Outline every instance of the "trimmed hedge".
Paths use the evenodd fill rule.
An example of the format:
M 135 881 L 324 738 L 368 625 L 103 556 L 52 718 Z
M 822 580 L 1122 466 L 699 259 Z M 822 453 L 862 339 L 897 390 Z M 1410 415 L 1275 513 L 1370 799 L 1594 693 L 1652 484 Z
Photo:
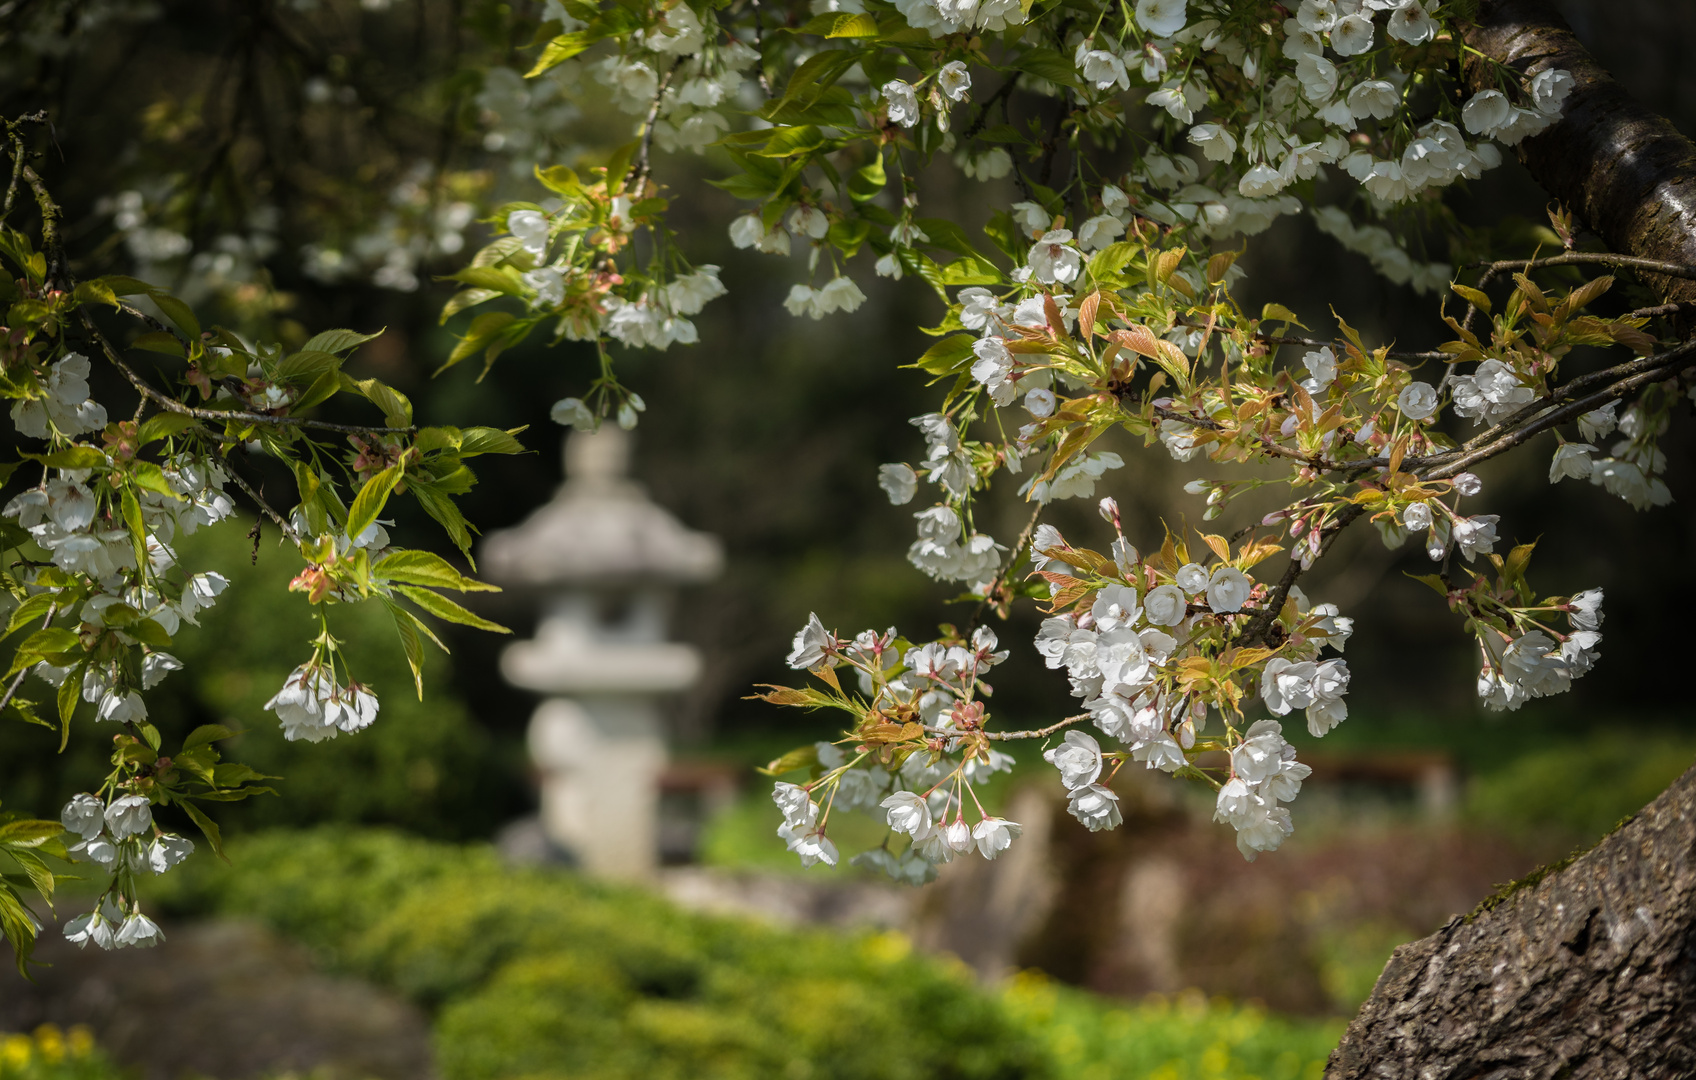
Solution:
M 1259 1077 L 1270 1080 L 1316 1077 L 1341 1025 L 1299 1024 L 1198 1000 L 1118 1008 L 1029 977 L 998 994 L 981 988 L 962 965 L 913 954 L 900 934 L 776 930 L 756 923 L 688 914 L 642 891 L 592 882 L 565 871 L 505 867 L 488 847 L 443 845 L 388 832 L 339 828 L 261 834 L 231 844 L 232 869 L 196 859 L 160 899 L 176 912 L 251 915 L 311 947 L 329 966 L 385 984 L 434 1010 L 437 1063 L 446 1080 L 736 1080 L 771 1077 L 775 1080 L 1092 1080 L 1097 1077 Z

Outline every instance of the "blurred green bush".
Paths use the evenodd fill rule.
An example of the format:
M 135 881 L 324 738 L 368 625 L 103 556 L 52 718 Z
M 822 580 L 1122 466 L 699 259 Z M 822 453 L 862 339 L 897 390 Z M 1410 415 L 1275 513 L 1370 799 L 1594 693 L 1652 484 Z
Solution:
M 1633 733 L 1614 731 L 1530 751 L 1501 768 L 1474 778 L 1468 800 L 1470 815 L 1481 824 L 1518 835 L 1542 834 L 1570 842 L 1595 842 L 1623 818 L 1644 808 L 1696 761 L 1696 739 L 1653 733 Z
M 753 923 L 687 914 L 639 890 L 594 883 L 563 871 L 507 868 L 488 847 L 443 845 L 385 831 L 325 828 L 259 834 L 232 843 L 233 868 L 199 859 L 159 882 L 161 902 L 179 914 L 216 913 L 256 917 L 308 945 L 333 968 L 383 983 L 434 1009 L 437 1062 L 446 1080 L 780 1078 L 851 1080 L 1156 1077 L 1178 1080 L 1194 1077 L 1316 1078 L 1341 1025 L 1284 1022 L 1253 1011 L 1197 1001 L 1110 1007 L 1085 994 L 1026 977 L 1001 994 L 981 989 L 963 966 L 913 954 L 901 934 L 776 930 Z

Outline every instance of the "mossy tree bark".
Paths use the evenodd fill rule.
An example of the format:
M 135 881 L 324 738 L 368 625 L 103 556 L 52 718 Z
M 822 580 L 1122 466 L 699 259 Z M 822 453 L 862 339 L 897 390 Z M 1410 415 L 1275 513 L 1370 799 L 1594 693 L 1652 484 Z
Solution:
M 1434 935 L 1399 948 L 1330 1060 L 1326 1075 L 1334 1080 L 1527 1080 L 1540 1077 L 1659 1080 L 1696 1077 L 1696 771 L 1694 767 L 1645 810 L 1577 860 L 1517 884 L 1466 919 L 1456 917 Z M 1696 266 L 1696 147 L 1664 118 L 1639 105 L 1590 55 L 1546 0 L 1483 0 L 1466 44 L 1527 76 L 1554 67 L 1572 72 L 1576 84 L 1559 124 L 1519 145 L 1518 156 L 1535 180 L 1617 253 Z M 1649 277 L 1665 302 L 1691 304 L 1679 320 L 1686 335 L 1696 329 L 1696 280 Z M 1496 85 L 1493 65 L 1471 56 L 1464 72 L 1473 91 Z
M 1470 918 L 1456 917 L 1434 935 L 1398 948 L 1329 1063 L 1326 1076 L 1338 1080 L 1526 1080 L 1545 1077 L 1668 1080 L 1696 1076 L 1696 768 L 1692 768 L 1641 813 L 1568 865 L 1533 876 L 1484 903 Z

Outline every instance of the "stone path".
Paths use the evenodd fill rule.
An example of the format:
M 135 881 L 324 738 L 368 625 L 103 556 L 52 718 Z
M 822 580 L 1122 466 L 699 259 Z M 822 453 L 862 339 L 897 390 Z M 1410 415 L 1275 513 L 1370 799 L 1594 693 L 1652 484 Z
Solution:
M 42 937 L 34 983 L 25 982 L 9 964 L 0 973 L 0 1031 L 27 1031 L 42 1023 L 89 1025 L 103 1050 L 143 1080 L 252 1080 L 290 1072 L 311 1073 L 314 1080 L 430 1080 L 434 1075 L 426 1016 L 415 1007 L 360 981 L 332 977 L 313 970 L 308 952 L 248 922 L 219 921 L 165 926 L 168 941 L 153 950 L 80 951 L 50 932 Z

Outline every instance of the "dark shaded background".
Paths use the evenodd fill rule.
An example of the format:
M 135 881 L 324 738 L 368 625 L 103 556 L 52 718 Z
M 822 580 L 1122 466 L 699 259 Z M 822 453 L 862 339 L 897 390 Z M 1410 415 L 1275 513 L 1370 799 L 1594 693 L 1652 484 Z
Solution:
M 264 264 L 272 290 L 230 306 L 223 319 L 289 341 L 326 326 L 389 330 L 351 365 L 409 393 L 426 423 L 525 425 L 533 455 L 487 467 L 464 509 L 486 532 L 518 522 L 559 482 L 561 431 L 546 419 L 550 403 L 585 386 L 593 358 L 582 346 L 529 343 L 504 355 L 481 383 L 470 365 L 431 378 L 454 339 L 434 318 L 452 287 L 432 280 L 410 295 L 358 284 L 325 287 L 300 273 L 300 245 L 350 230 L 380 211 L 389 188 L 416 159 L 483 173 L 485 197 L 524 191 L 481 151 L 473 75 L 452 73 L 518 55 L 528 6 L 432 0 L 371 16 L 352 3 L 324 3 L 310 18 L 269 2 L 172 3 L 156 21 L 94 25 L 61 55 L 0 62 L 0 112 L 49 109 L 53 121 L 39 166 L 65 202 L 79 275 L 127 269 L 99 200 L 162 172 L 184 177 L 178 208 L 190 238 L 205 246 L 263 201 L 280 208 L 279 248 Z M 678 704 L 678 735 L 685 744 L 719 749 L 815 735 L 808 722 L 742 699 L 753 683 L 789 678 L 781 662 L 789 637 L 813 609 L 843 632 L 895 624 L 913 634 L 971 612 L 905 564 L 913 507 L 891 508 L 874 485 L 878 462 L 917 457 L 922 443 L 905 421 L 937 400 L 914 372 L 891 373 L 929 344 L 916 328 L 942 310 L 921 284 L 873 279 L 866 256 L 852 271 L 871 298 L 857 315 L 795 321 L 780 306 L 799 266 L 731 250 L 723 229 L 737 205 L 699 180 L 717 168 L 711 157 L 660 160 L 658 173 L 678 194 L 674 221 L 696 263 L 717 262 L 731 291 L 698 317 L 701 345 L 620 357 L 624 379 L 647 399 L 635 469 L 657 499 L 693 527 L 722 536 L 730 560 L 724 577 L 681 597 L 674 633 L 704 650 L 708 676 Z M 1422 553 L 1388 553 L 1360 526 L 1303 586 L 1354 616 L 1352 720 L 1330 738 L 1335 745 L 1445 745 L 1476 767 L 1593 727 L 1689 726 L 1671 656 L 1695 591 L 1687 428 L 1677 425 L 1666 441 L 1674 506 L 1643 515 L 1589 485 L 1545 483 L 1552 439 L 1487 468 L 1475 510 L 1502 514 L 1505 538 L 1542 539 L 1532 581 L 1547 592 L 1607 589 L 1604 661 L 1570 693 L 1503 718 L 1483 714 L 1472 695 L 1476 661 L 1442 602 L 1402 572 L 1427 572 Z M 371 658 L 390 724 L 302 756 L 269 733 L 259 705 L 304 651 L 305 601 L 279 592 L 297 560 L 267 543 L 254 570 L 233 537 L 203 549 L 237 580 L 205 634 L 182 647 L 202 664 L 165 685 L 172 705 L 155 707 L 169 727 L 234 716 L 251 729 L 237 753 L 289 777 L 284 799 L 232 810 L 232 821 L 389 820 L 443 836 L 485 835 L 530 802 L 520 738 L 533 701 L 493 677 L 500 638 L 455 632 L 441 694 L 424 707 L 402 703 L 406 687 L 380 621 L 371 619 Z M 1369 338 L 1419 346 L 1439 340 L 1434 301 L 1390 285 L 1303 220 L 1286 219 L 1251 245 L 1244 305 L 1277 298 L 1324 335 L 1331 305 Z M 1561 3 L 1582 38 L 1631 90 L 1689 132 L 1696 130 L 1696 73 L 1681 61 L 1696 37 L 1696 7 L 1650 0 Z M 1160 520 L 1199 519 L 1200 503 L 1179 493 L 1184 480 L 1210 473 L 1125 444 L 1127 464 L 1102 485 L 1126 507 L 1133 541 L 1157 545 Z M 47 811 L 98 764 L 97 741 L 52 764 L 40 729 L 0 729 L 0 782 L 16 804 Z M 1546 198 L 1512 162 L 1453 197 L 1459 215 L 1518 254 L 1527 251 Z M 1039 667 L 1027 645 L 1036 621 L 1027 609 L 1002 632 L 1015 653 L 996 683 L 1003 716 L 1038 721 L 1069 707 L 1063 680 Z M 1010 185 L 971 185 L 946 173 L 926 194 L 929 211 L 978 217 L 1012 198 Z M 625 121 L 592 110 L 559 136 L 554 153 L 568 162 L 625 138 Z M 1047 516 L 1078 541 L 1106 542 L 1090 501 L 1077 501 Z M 450 550 L 437 528 L 403 501 L 397 512 L 404 542 Z M 312 76 L 354 88 L 353 104 L 329 109 L 303 100 L 298 86 Z M 1025 521 L 1009 490 L 988 512 L 988 531 L 1009 542 Z M 533 598 L 506 595 L 488 611 L 527 635 Z M 22 4 L 0 20 L 9 35 L 46 5 Z M 98 392 L 121 401 L 126 391 L 107 379 Z M 449 273 L 464 256 L 430 264 Z

